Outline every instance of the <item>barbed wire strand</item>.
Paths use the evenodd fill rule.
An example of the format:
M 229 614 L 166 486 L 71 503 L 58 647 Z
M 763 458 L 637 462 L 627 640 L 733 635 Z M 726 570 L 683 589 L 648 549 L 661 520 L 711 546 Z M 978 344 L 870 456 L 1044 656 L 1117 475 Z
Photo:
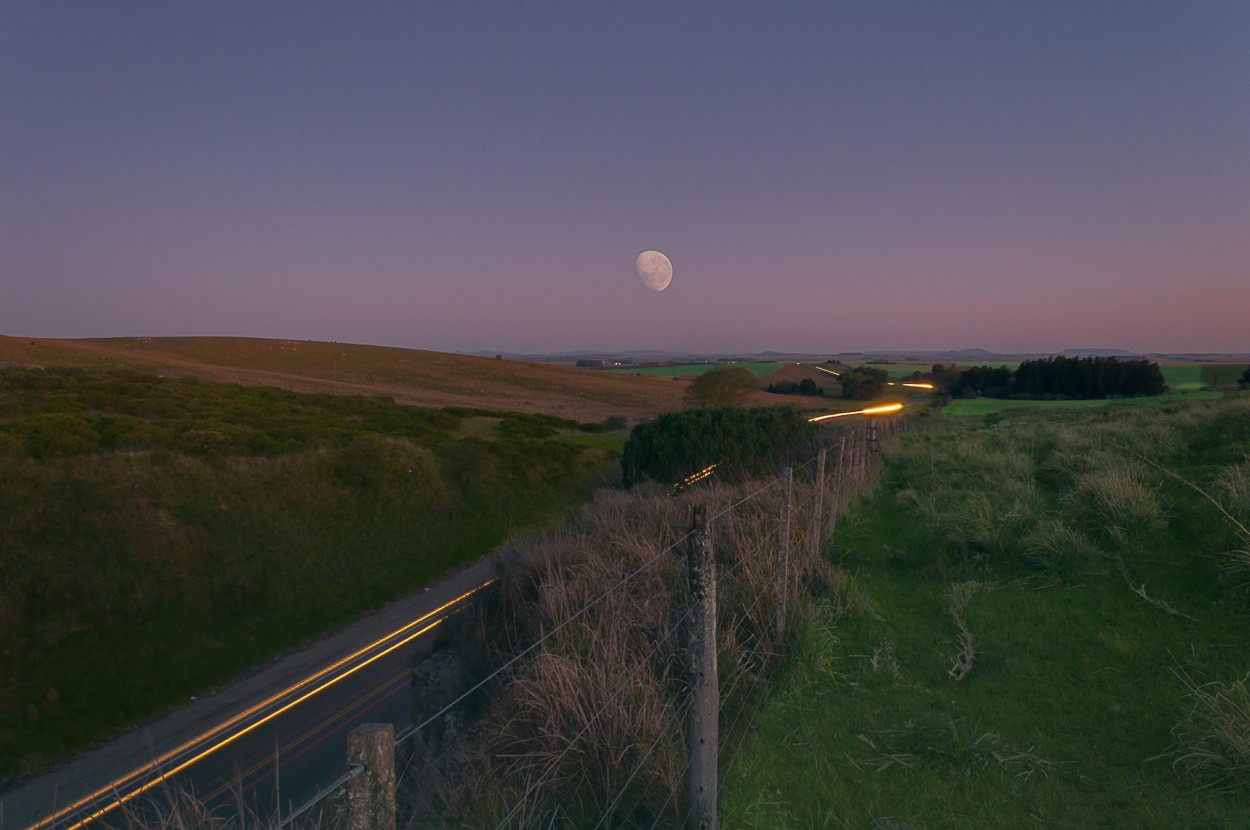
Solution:
M 621 786 L 616 797 L 608 806 L 593 830 L 598 830 L 611 815 L 615 814 L 621 800 L 638 774 L 645 766 L 647 760 L 663 742 L 654 740 L 645 752 L 638 760 L 629 776 Z M 687 692 L 683 697 L 683 701 L 676 707 L 664 721 L 665 731 L 661 734 L 666 734 L 671 725 L 676 725 L 685 717 L 693 703 L 693 693 Z M 637 806 L 638 800 L 636 798 L 633 806 Z
M 512 657 L 454 700 L 446 705 L 419 724 L 415 724 L 402 732 L 395 740 L 397 744 L 407 739 L 449 711 L 465 699 L 572 623 L 584 615 L 592 608 L 674 549 L 693 535 L 692 530 L 654 555 L 631 573 L 621 578 L 612 586 L 590 601 L 580 609 Z
M 569 741 L 564 750 L 552 760 L 537 781 L 531 785 L 497 827 L 503 827 L 507 822 L 546 779 L 577 742 L 585 735 L 616 697 L 624 692 L 643 669 L 650 665 L 650 660 L 673 635 L 693 612 L 692 606 L 669 627 L 665 635 L 656 642 L 650 651 L 643 657 L 618 690 L 616 695 L 611 696 L 587 721 L 582 730 Z
M 363 772 L 365 768 L 360 764 L 352 764 L 348 771 L 342 775 L 298 809 L 291 813 L 278 824 L 274 826 L 271 830 L 281 830 L 289 825 L 296 819 L 335 792 L 342 786 Z

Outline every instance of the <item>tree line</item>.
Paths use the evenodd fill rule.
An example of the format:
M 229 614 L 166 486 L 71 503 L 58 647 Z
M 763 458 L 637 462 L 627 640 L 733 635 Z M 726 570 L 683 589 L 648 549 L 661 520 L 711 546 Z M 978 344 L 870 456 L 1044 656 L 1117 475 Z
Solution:
M 936 364 L 926 377 L 939 389 L 955 397 L 980 397 L 1038 399 L 1100 399 L 1110 397 L 1134 397 L 1158 395 L 1168 390 L 1159 364 L 1143 359 L 1124 360 L 1113 357 L 1077 357 L 1055 356 L 1023 361 L 1014 372 L 1005 367 L 978 366 L 970 367 Z

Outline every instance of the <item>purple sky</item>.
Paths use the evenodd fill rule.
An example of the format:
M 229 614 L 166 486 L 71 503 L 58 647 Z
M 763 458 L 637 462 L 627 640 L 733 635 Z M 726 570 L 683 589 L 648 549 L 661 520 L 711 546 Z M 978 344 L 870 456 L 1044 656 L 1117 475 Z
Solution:
M 1011 352 L 1095 346 L 1151 351 L 1250 351 L 1250 2 L 804 2 L 294 2 L 128 3 L 12 0 L 0 4 L 0 334 L 57 337 L 210 334 L 325 339 L 451 350 L 659 349 L 709 351 L 985 348 Z M 637 253 L 663 250 L 675 265 L 672 286 L 650 293 L 633 270 Z

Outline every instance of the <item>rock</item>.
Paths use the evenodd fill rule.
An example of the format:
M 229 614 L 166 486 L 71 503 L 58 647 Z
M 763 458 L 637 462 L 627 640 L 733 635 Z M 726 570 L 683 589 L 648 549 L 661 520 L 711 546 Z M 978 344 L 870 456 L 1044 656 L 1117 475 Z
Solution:
M 880 817 L 872 820 L 869 826 L 869 830 L 916 830 L 912 824 L 894 817 Z

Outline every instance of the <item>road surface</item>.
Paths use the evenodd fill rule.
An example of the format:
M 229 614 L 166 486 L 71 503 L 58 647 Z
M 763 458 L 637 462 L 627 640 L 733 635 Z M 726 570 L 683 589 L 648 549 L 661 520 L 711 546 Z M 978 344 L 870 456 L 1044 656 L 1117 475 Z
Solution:
M 299 806 L 346 771 L 346 733 L 363 722 L 394 723 L 397 734 L 411 723 L 413 702 L 409 686 L 411 659 L 433 639 L 427 635 L 495 577 L 492 561 L 483 560 L 448 575 L 422 591 L 395 602 L 326 637 L 295 650 L 164 717 L 81 754 L 30 780 L 8 784 L 0 793 L 0 830 L 60 830 L 118 825 L 118 818 L 152 800 L 163 801 L 166 785 L 192 792 L 210 807 L 237 806 L 240 796 L 245 806 L 266 818 Z

